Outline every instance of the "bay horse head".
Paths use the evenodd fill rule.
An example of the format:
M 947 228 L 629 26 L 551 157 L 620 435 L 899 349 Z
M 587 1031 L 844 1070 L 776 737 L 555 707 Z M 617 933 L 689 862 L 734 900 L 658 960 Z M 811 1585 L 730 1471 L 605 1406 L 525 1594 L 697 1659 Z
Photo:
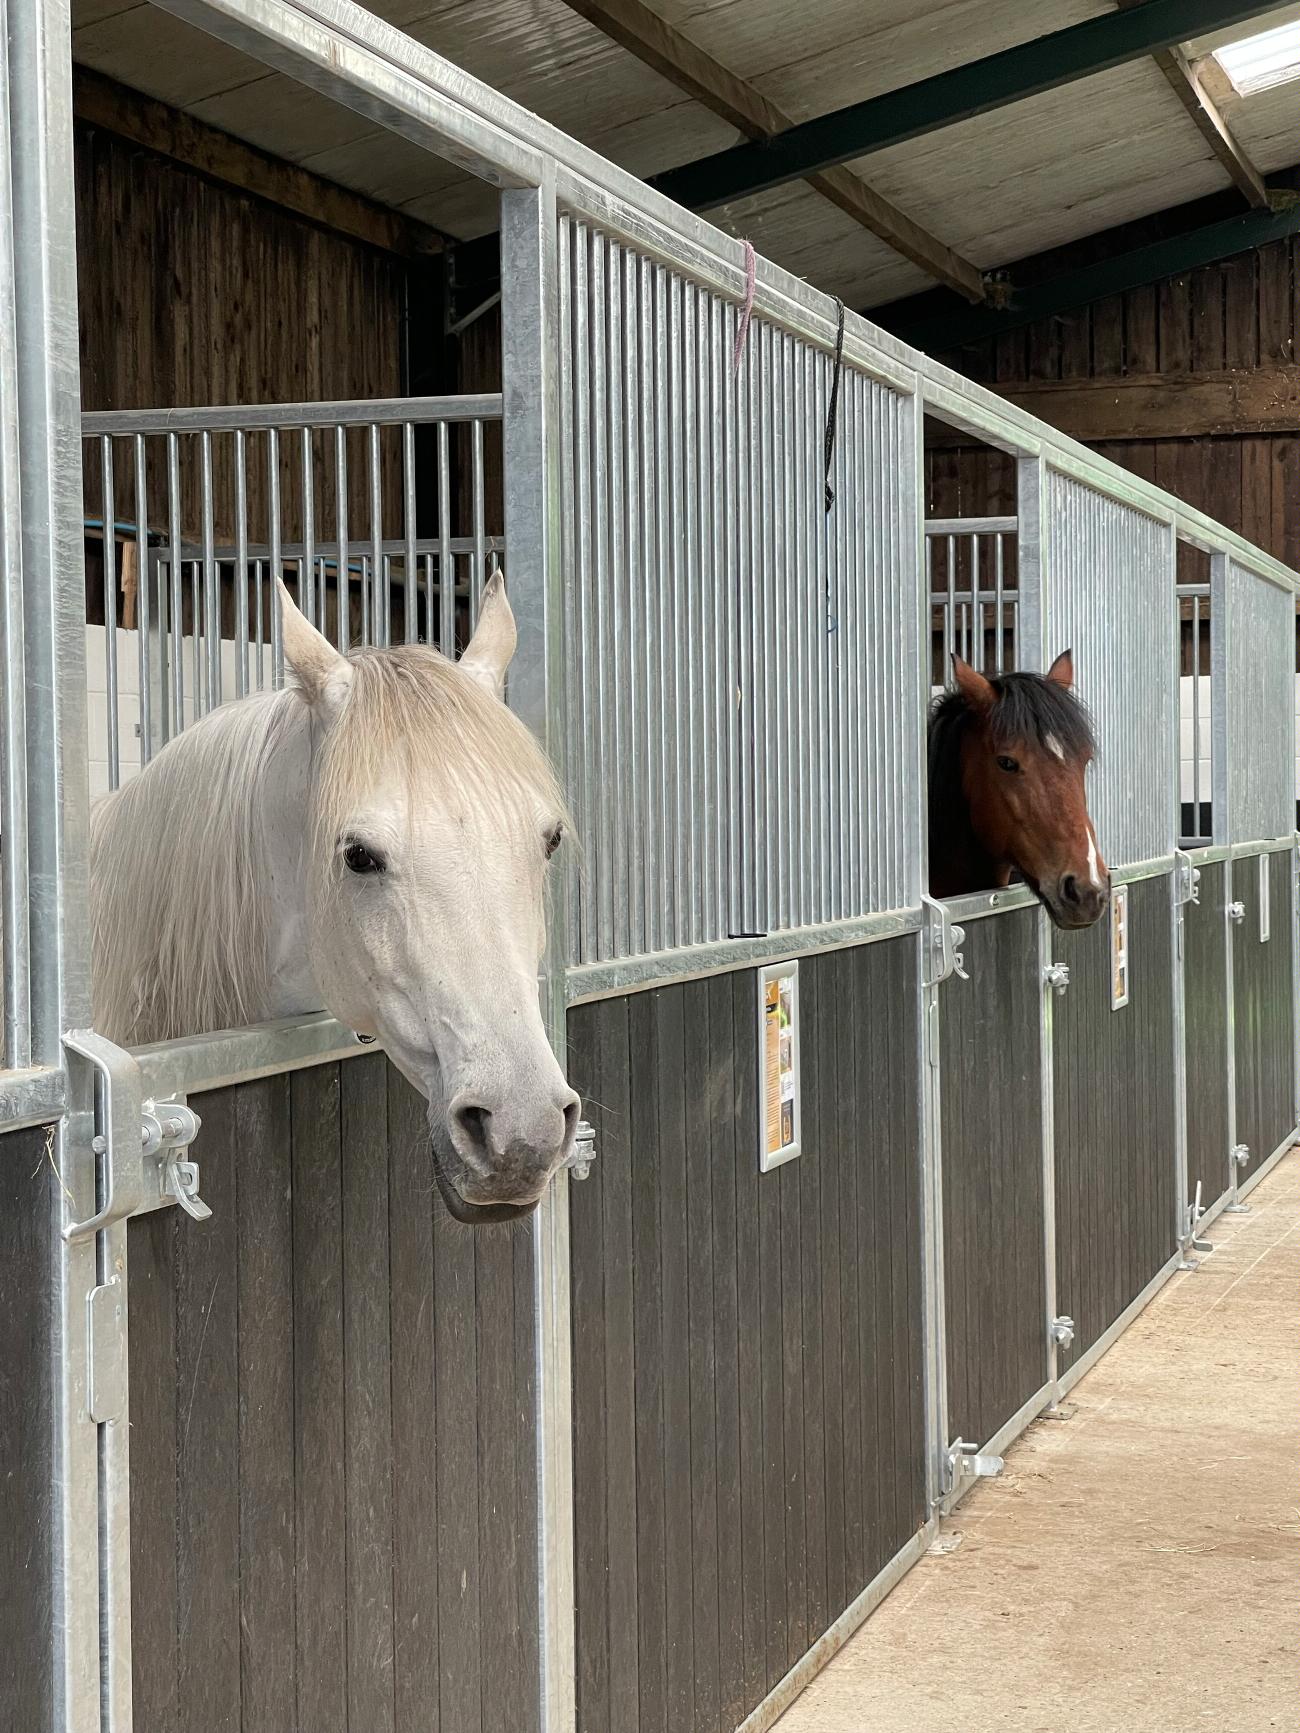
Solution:
M 1110 882 L 1086 804 L 1085 773 L 1096 749 L 1088 714 L 1073 691 L 1073 658 L 1069 649 L 1056 658 L 1046 676 L 1025 671 L 988 678 L 954 655 L 953 684 L 932 706 L 929 733 L 931 894 L 942 897 L 1000 888 L 1016 874 L 1033 890 L 1058 928 L 1085 928 L 1097 922 L 1109 902 Z

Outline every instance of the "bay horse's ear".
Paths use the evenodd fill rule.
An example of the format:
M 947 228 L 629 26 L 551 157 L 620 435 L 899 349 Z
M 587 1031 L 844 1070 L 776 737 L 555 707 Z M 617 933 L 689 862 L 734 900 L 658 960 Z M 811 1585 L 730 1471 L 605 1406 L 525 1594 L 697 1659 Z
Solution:
M 956 688 L 970 708 L 982 714 L 991 710 L 996 700 L 996 695 L 989 681 L 954 652 L 951 659 Z
M 1068 690 L 1072 688 L 1074 679 L 1072 649 L 1065 649 L 1052 663 L 1047 674 L 1047 678 Z
M 282 634 L 285 660 L 306 700 L 313 708 L 331 720 L 341 707 L 350 687 L 353 673 L 352 664 L 310 622 L 298 608 L 283 581 L 277 575 L 276 584 L 282 615 Z
M 517 636 L 515 621 L 505 590 L 502 574 L 497 570 L 483 588 L 478 622 L 468 645 L 460 658 L 458 666 L 496 697 L 502 697 L 506 672 L 516 648 Z

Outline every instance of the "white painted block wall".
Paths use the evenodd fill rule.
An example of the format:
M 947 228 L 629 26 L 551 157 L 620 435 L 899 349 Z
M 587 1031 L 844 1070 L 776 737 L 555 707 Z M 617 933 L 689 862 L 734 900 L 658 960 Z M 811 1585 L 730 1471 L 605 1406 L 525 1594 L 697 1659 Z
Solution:
M 109 790 L 109 729 L 105 627 L 89 624 L 85 627 L 87 668 L 89 790 L 92 801 Z M 121 782 L 139 773 L 141 761 L 139 678 L 139 632 L 118 627 L 115 634 L 118 690 L 118 745 Z M 182 641 L 186 684 L 183 711 L 187 727 L 195 718 L 195 695 L 192 687 L 194 641 L 189 636 Z M 222 691 L 230 697 L 236 692 L 234 643 L 222 641 Z M 262 646 L 263 680 L 270 683 L 272 662 L 270 645 Z M 250 683 L 256 685 L 256 647 L 249 647 Z M 206 654 L 201 640 L 199 652 Z

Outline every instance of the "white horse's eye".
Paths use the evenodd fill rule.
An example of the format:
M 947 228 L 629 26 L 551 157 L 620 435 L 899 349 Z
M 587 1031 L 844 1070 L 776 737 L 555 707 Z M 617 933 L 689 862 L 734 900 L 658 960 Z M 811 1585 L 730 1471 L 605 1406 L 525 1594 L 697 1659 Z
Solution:
M 562 824 L 557 824 L 546 836 L 544 843 L 545 857 L 549 860 L 559 847 L 564 835 L 564 828 Z
M 343 860 L 349 871 L 355 874 L 361 875 L 384 872 L 385 868 L 384 860 L 370 850 L 363 844 L 355 840 L 348 843 L 343 850 Z

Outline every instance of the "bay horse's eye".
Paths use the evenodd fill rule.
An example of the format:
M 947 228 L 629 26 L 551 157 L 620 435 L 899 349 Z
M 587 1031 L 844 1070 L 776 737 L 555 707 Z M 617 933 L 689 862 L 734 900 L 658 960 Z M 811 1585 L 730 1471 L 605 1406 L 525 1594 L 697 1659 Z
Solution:
M 1020 767 L 1017 760 L 1008 756 L 998 756 L 997 761 L 999 768 L 1008 773 L 1013 774 L 1019 771 Z
M 558 849 L 563 839 L 564 829 L 563 824 L 558 824 L 545 836 L 544 847 L 545 858 L 549 860 Z
M 373 853 L 357 840 L 347 844 L 343 850 L 343 860 L 349 871 L 358 875 L 380 873 L 385 870 L 385 863 L 382 858 Z

